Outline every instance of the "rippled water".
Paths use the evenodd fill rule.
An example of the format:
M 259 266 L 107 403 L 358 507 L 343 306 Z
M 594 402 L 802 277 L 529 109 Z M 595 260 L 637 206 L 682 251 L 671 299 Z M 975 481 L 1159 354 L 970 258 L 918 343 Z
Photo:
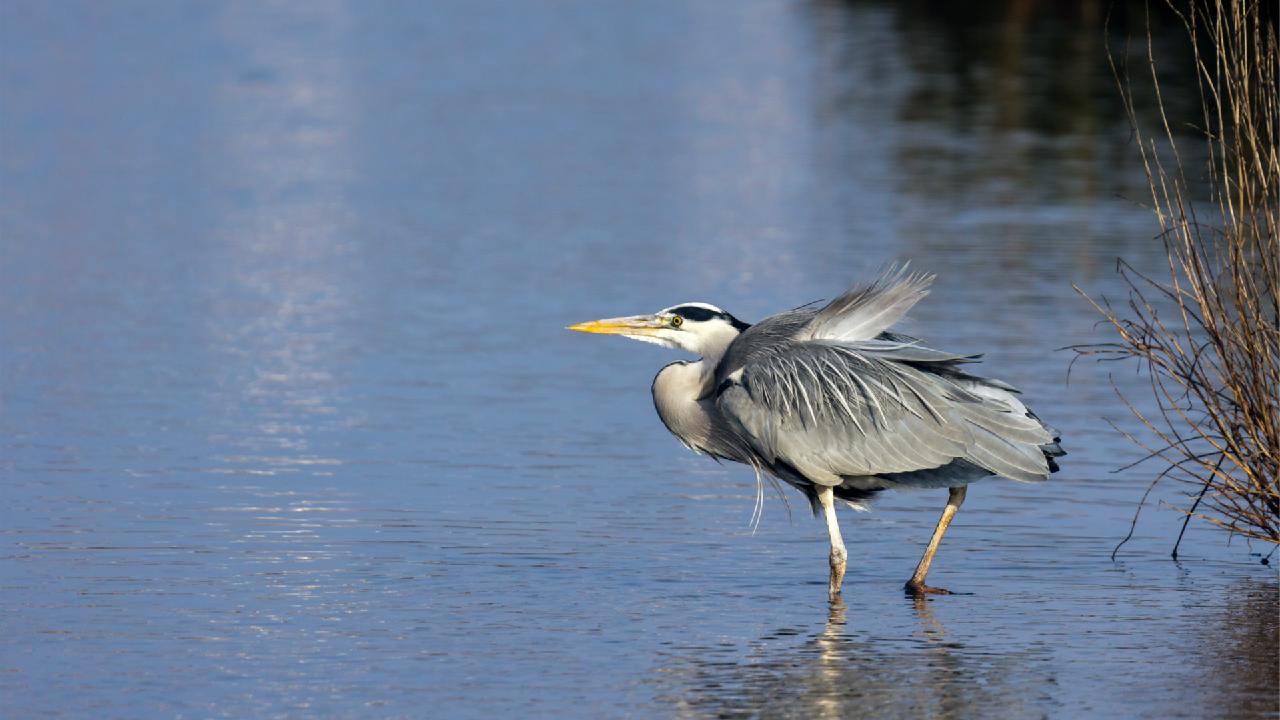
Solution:
M 1066 385 L 1064 345 L 1101 338 L 1072 284 L 1115 295 L 1114 256 L 1159 270 L 1144 182 L 1105 67 L 1100 3 L 1065 10 L 1022 3 L 958 15 L 944 5 L 827 2 L 528 3 L 4 3 L 0 8 L 0 543 L 0 692 L 6 717 L 491 717 L 500 716 L 1080 717 L 1276 716 L 1277 577 L 1247 544 L 1192 523 L 1179 565 L 1166 559 L 1182 517 L 1153 504 L 1114 563 L 1109 560 L 1152 471 L 1111 472 L 1139 456 L 1104 420 L 1127 418 L 1105 377 L 1141 392 L 1129 369 L 1080 367 Z M 973 487 L 929 579 L 969 594 L 914 603 L 900 593 L 945 499 L 938 491 L 890 495 L 871 513 L 843 517 L 851 558 L 843 607 L 825 601 L 826 533 L 791 494 L 791 510 L 774 498 L 752 534 L 753 475 L 685 453 L 654 417 L 647 384 L 669 355 L 653 347 L 565 333 L 566 323 L 707 299 L 749 319 L 834 294 L 894 257 L 941 276 L 909 327 L 940 347 L 987 352 L 986 371 L 1023 387 L 1029 403 L 1063 432 L 1070 453 L 1052 482 L 1037 487 L 992 480 Z

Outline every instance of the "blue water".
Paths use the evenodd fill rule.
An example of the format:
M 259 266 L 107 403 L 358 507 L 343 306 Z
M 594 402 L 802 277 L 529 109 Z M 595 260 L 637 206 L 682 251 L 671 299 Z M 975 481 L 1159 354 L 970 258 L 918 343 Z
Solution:
M 4 717 L 1124 717 L 1274 717 L 1277 713 L 1277 576 L 1249 544 L 1193 521 L 1176 564 L 1168 560 L 1187 487 L 1159 486 L 1115 563 L 1109 559 L 1156 467 L 1112 472 L 1142 455 L 1107 423 L 1130 421 L 1109 380 L 1139 399 L 1146 382 L 1127 367 L 1078 366 L 1067 385 L 1065 345 L 1107 339 L 1073 286 L 1121 297 L 1114 257 L 1161 270 L 1144 179 L 1106 68 L 1099 6 L 1062 9 L 1020 4 L 963 14 L 926 4 L 810 2 L 531 2 L 5 3 L 0 8 L 0 700 Z M 1028 403 L 1062 431 L 1070 454 L 1049 484 L 1030 486 L 992 479 L 972 487 L 929 580 L 969 594 L 914 603 L 900 593 L 946 497 L 940 491 L 897 494 L 842 520 L 851 558 L 842 607 L 826 603 L 826 535 L 797 494 L 769 501 L 753 534 L 754 475 L 689 454 L 660 426 L 647 393 L 652 374 L 675 357 L 659 348 L 564 332 L 565 324 L 704 299 L 748 320 L 834 294 L 896 257 L 940 277 L 906 327 L 938 347 L 987 353 L 985 371 L 1022 387 Z

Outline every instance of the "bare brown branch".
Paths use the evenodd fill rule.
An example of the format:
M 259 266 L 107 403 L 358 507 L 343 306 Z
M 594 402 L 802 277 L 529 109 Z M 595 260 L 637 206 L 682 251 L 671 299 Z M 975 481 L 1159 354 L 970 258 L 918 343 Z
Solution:
M 1088 298 L 1118 340 L 1074 347 L 1077 356 L 1101 360 L 1136 359 L 1149 375 L 1156 412 L 1145 413 L 1121 396 L 1139 426 L 1158 441 L 1154 445 L 1127 431 L 1124 435 L 1166 464 L 1153 482 L 1169 478 L 1197 486 L 1193 504 L 1184 512 L 1246 537 L 1280 544 L 1280 241 L 1276 240 L 1280 222 L 1280 128 L 1280 59 L 1275 28 L 1256 4 L 1240 0 L 1205 0 L 1181 9 L 1168 5 L 1189 33 L 1201 102 L 1210 201 L 1195 204 L 1172 121 L 1166 113 L 1150 30 L 1146 45 L 1157 120 L 1154 136 L 1142 126 L 1128 74 L 1111 61 L 1151 190 L 1151 206 L 1167 256 L 1167 280 L 1148 276 L 1122 261 L 1116 268 L 1130 290 L 1125 307 Z

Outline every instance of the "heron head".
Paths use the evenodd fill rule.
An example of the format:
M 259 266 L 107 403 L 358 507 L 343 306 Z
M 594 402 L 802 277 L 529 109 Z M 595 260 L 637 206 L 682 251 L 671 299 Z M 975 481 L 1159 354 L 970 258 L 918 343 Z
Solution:
M 720 355 L 736 337 L 749 326 L 722 309 L 706 303 L 683 303 L 652 314 L 603 319 L 572 325 L 568 329 L 586 333 L 611 334 L 682 350 L 704 357 Z

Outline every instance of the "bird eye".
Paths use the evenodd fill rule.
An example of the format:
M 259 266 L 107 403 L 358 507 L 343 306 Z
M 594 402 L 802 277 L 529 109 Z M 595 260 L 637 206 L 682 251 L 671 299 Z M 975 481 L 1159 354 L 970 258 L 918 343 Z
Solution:
M 672 327 L 679 328 L 683 324 L 684 320 L 682 316 L 678 315 L 673 315 L 669 321 Z

